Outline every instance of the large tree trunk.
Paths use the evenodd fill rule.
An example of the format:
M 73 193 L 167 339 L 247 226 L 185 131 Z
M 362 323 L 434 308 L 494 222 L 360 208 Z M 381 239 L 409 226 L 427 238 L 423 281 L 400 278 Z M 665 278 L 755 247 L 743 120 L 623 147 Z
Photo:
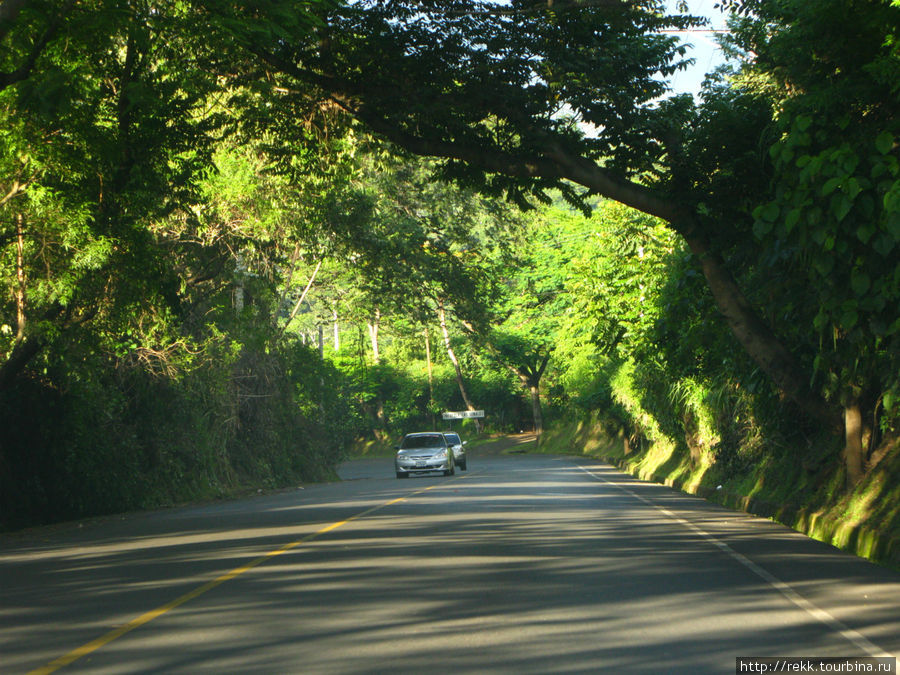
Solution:
M 438 315 L 446 350 L 455 370 L 456 378 L 461 395 L 468 411 L 472 411 L 477 410 L 472 403 L 465 388 L 460 365 L 451 345 L 449 333 L 447 327 L 443 300 L 438 300 Z M 480 435 L 482 428 L 480 420 L 475 418 L 476 429 Z
M 851 487 L 857 484 L 864 474 L 865 455 L 862 441 L 863 431 L 863 422 L 861 409 L 858 400 L 847 404 L 844 409 L 845 427 L 845 446 L 843 452 L 843 457 L 846 471 L 847 487 Z
M 786 396 L 815 421 L 839 428 L 840 423 L 838 418 L 822 399 L 809 389 L 809 377 L 802 370 L 794 357 L 754 310 L 728 270 L 720 256 L 710 250 L 706 238 L 696 232 L 689 231 L 681 233 L 699 262 L 708 286 L 719 310 L 733 334 L 748 354 Z
M 23 223 L 24 219 L 21 213 L 16 215 L 16 227 L 17 245 L 16 258 L 17 286 L 15 295 L 17 314 L 17 327 L 15 345 L 19 345 L 25 340 L 26 318 L 26 281 L 24 259 L 24 228 Z
M 543 430 L 542 408 L 541 406 L 539 385 L 533 383 L 529 388 L 531 399 L 535 433 L 539 438 L 542 434 Z
M 508 366 L 519 378 L 524 388 L 529 391 L 532 407 L 534 432 L 538 437 L 539 443 L 543 432 L 543 422 L 542 409 L 540 397 L 540 381 L 549 362 L 550 356 L 548 352 L 539 362 L 533 366 L 522 366 L 520 367 Z
M 380 310 L 376 308 L 372 322 L 368 324 L 368 328 L 373 355 L 373 363 L 377 365 L 380 363 L 380 355 L 378 338 L 380 323 Z
M 549 155 L 559 164 L 561 173 L 568 178 L 594 191 L 638 210 L 663 219 L 683 238 L 697 258 L 715 302 L 731 331 L 749 355 L 771 379 L 782 392 L 810 417 L 822 423 L 838 427 L 841 422 L 821 397 L 812 392 L 809 386 L 810 379 L 795 358 L 753 308 L 718 252 L 713 251 L 695 213 L 689 212 L 674 202 L 640 185 L 626 181 L 616 180 L 594 162 L 582 157 L 573 157 L 557 148 Z
M 426 357 L 428 382 L 429 388 L 429 409 L 431 416 L 432 425 L 431 428 L 436 428 L 436 421 L 434 415 L 434 397 L 433 374 L 430 338 L 430 332 L 427 325 L 424 330 Z
M 338 353 L 340 350 L 340 340 L 339 317 L 336 305 L 332 310 L 333 318 L 333 348 L 335 353 Z

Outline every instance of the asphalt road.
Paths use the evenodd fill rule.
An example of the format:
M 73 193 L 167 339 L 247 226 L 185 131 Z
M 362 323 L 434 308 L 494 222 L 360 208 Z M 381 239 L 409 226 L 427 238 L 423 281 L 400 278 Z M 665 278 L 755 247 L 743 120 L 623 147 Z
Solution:
M 231 502 L 137 514 L 7 536 L 0 541 L 0 672 L 181 673 L 597 673 L 733 673 L 737 656 L 879 656 L 900 654 L 900 574 L 849 556 L 766 520 L 733 513 L 661 486 L 641 483 L 607 466 L 583 459 L 522 454 L 500 455 L 471 450 L 468 473 L 396 480 L 390 459 L 355 461 L 342 468 L 343 483 L 312 486 Z

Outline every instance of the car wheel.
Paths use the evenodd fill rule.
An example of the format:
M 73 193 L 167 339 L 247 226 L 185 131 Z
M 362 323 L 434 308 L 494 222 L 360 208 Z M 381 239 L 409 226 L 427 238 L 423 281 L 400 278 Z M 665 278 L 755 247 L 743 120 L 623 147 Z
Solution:
M 455 475 L 455 464 L 451 461 L 449 468 L 444 472 L 445 477 L 446 476 L 450 476 Z
M 395 476 L 399 479 L 404 479 L 409 477 L 409 473 L 397 471 Z
M 467 461 L 465 460 L 458 464 L 459 467 L 462 471 L 466 471 L 467 469 Z

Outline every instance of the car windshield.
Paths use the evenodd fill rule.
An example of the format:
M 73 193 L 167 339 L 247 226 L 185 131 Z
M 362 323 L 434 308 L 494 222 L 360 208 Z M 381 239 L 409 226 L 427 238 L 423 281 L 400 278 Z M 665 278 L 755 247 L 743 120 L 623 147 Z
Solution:
M 446 433 L 444 435 L 448 443 L 448 444 L 457 445 L 461 443 L 460 437 L 454 433 Z
M 437 448 L 445 445 L 444 441 L 442 436 L 435 434 L 433 435 L 428 435 L 406 436 L 401 443 L 401 449 Z

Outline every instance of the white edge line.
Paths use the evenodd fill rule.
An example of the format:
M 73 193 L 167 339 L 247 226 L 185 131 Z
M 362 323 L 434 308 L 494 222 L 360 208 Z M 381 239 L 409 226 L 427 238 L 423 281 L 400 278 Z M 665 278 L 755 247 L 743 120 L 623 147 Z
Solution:
M 706 540 L 724 552 L 758 576 L 792 603 L 818 621 L 823 623 L 870 656 L 877 658 L 894 658 L 894 655 L 888 653 L 826 611 L 802 596 L 789 585 L 725 543 L 684 518 L 625 487 L 609 480 L 578 464 L 581 470 L 597 480 L 614 487 L 647 504 Z

